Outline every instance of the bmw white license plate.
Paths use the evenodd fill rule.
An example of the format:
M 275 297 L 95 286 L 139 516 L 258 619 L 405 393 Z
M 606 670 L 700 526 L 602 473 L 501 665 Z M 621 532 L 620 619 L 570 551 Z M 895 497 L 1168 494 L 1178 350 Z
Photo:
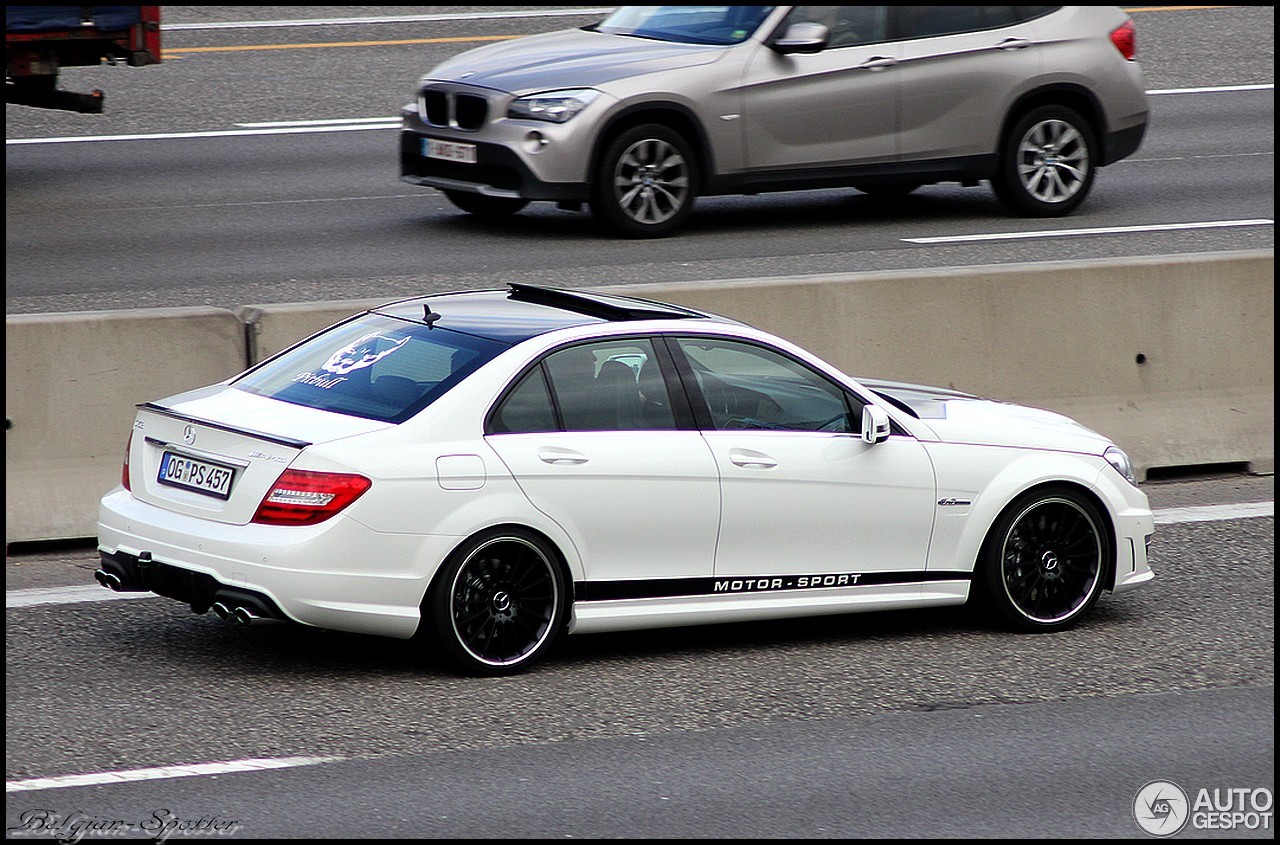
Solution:
M 436 139 L 428 138 L 423 140 L 423 153 L 424 157 L 463 163 L 477 163 L 477 150 L 476 145 L 443 141 Z
M 157 480 L 160 483 L 223 499 L 228 499 L 235 472 L 233 467 L 196 459 L 183 455 L 167 451 L 163 453 Z

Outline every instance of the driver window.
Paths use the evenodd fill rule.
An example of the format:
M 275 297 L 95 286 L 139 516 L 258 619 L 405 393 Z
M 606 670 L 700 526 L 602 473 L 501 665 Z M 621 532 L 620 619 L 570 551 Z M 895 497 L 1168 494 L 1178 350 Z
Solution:
M 781 26 L 783 31 L 791 24 L 802 23 L 817 23 L 826 26 L 829 31 L 828 49 L 869 44 L 885 41 L 888 37 L 887 30 L 888 6 L 795 6 Z
M 692 370 L 714 430 L 767 430 L 854 433 L 860 430 L 861 407 L 853 407 L 846 391 L 806 366 L 778 352 L 752 344 L 712 338 L 687 338 L 676 341 Z

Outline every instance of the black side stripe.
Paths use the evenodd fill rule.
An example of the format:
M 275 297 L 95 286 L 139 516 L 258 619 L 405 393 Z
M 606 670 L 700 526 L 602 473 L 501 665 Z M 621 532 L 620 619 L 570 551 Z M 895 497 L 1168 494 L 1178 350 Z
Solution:
M 636 579 L 574 582 L 575 601 L 600 601 L 769 592 L 920 583 L 971 579 L 971 571 L 923 571 L 838 573 L 791 575 L 724 576 L 660 579 Z

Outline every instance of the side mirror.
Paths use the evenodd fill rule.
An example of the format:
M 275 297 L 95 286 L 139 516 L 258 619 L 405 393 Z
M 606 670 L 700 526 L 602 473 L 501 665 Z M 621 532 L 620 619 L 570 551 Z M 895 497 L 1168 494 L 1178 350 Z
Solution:
M 791 24 L 781 36 L 773 40 L 769 45 L 773 49 L 782 54 L 812 54 L 817 53 L 825 49 L 828 43 L 830 34 L 828 28 L 822 24 L 806 22 Z
M 862 419 L 861 434 L 862 440 L 869 444 L 875 444 L 889 437 L 891 429 L 890 420 L 886 412 L 877 406 L 869 404 L 864 406 Z

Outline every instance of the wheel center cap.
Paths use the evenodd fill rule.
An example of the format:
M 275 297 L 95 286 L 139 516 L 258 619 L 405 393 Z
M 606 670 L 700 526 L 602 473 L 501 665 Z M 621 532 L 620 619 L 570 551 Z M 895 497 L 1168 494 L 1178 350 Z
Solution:
M 500 590 L 493 595 L 492 603 L 494 610 L 501 613 L 509 610 L 511 605 L 511 598 L 509 593 Z
M 1046 551 L 1042 556 L 1042 567 L 1048 572 L 1056 571 L 1059 565 L 1059 561 L 1056 555 L 1053 551 Z

